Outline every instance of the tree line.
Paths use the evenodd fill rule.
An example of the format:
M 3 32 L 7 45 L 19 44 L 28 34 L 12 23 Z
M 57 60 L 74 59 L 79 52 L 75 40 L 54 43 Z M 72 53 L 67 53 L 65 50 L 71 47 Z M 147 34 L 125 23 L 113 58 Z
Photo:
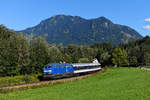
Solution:
M 121 44 L 118 46 L 114 46 L 110 43 L 101 43 L 88 46 L 86 45 L 81 45 L 71 44 L 67 46 L 63 46 L 62 44 L 57 45 L 53 44 L 48 44 L 43 37 L 35 37 L 31 35 L 27 36 L 22 33 L 17 33 L 13 31 L 8 29 L 2 25 L 0 25 L 0 76 L 12 76 L 28 74 L 33 74 L 42 73 L 42 70 L 43 66 L 49 63 L 60 63 L 58 62 L 75 63 L 79 62 L 82 63 L 87 62 L 91 62 L 93 58 L 97 58 L 102 65 L 103 66 L 110 66 L 114 65 L 119 66 L 133 66 L 146 65 L 150 65 L 150 39 L 148 36 L 140 40 L 132 41 L 126 44 Z

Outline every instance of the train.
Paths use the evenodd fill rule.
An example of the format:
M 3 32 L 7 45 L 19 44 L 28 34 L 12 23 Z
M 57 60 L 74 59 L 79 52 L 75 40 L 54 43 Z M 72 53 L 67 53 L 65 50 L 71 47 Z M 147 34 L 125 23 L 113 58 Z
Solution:
M 89 73 L 99 71 L 101 70 L 101 65 L 98 61 L 97 59 L 94 59 L 92 63 L 75 63 L 71 64 L 67 63 L 53 63 L 45 65 L 43 69 L 43 79 L 52 79 L 66 77 L 70 76 L 69 77 L 73 76 L 78 75 Z

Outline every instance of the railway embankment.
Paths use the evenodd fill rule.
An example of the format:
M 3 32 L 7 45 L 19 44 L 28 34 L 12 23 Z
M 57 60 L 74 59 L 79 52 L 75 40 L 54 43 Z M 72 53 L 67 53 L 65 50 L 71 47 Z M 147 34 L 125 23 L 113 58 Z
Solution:
M 0 93 L 6 93 L 18 91 L 30 89 L 42 87 L 47 86 L 58 84 L 68 82 L 70 82 L 83 79 L 97 74 L 98 73 L 101 73 L 99 72 L 95 72 L 97 73 L 86 74 L 87 75 L 76 76 L 68 78 L 57 79 L 40 81 L 31 83 L 26 83 L 14 85 L 6 86 L 1 86 L 0 89 Z M 103 72 L 103 71 L 104 70 L 100 71 Z

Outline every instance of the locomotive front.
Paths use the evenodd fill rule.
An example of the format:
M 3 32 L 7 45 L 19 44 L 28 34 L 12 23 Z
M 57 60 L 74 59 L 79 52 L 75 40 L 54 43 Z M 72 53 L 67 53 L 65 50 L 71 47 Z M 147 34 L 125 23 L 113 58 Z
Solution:
M 43 69 L 43 77 L 46 78 L 46 77 L 50 77 L 50 76 L 52 73 L 52 67 L 48 64 L 49 65 L 45 65 Z
M 71 64 L 63 63 L 50 63 L 52 64 L 45 65 L 43 69 L 43 78 L 58 78 L 66 76 L 70 74 L 70 75 L 73 74 L 74 70 L 73 66 Z

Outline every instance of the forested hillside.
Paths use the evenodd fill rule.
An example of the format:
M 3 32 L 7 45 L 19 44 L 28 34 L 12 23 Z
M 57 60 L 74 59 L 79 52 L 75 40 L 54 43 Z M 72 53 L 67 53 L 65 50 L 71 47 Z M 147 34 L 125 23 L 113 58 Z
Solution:
M 124 48 L 126 51 L 128 55 L 128 60 L 131 66 L 132 65 L 148 65 L 146 66 L 150 65 L 150 37 L 148 36 L 147 36 L 142 39 L 137 40 L 133 41 L 128 42 L 130 43 L 120 45 L 120 47 Z
M 26 74 L 34 74 L 41 73 L 42 71 L 43 65 L 50 63 L 61 62 L 73 63 L 82 62 L 80 63 L 87 62 L 91 62 L 93 58 L 97 58 L 102 65 L 103 66 L 108 66 L 112 65 L 121 66 L 137 66 L 150 65 L 150 37 L 146 37 L 142 39 L 131 41 L 129 43 L 118 45 L 120 46 L 114 46 L 110 43 L 100 43 L 90 46 L 71 44 L 67 45 L 69 46 L 64 46 L 61 44 L 57 45 L 53 44 L 48 44 L 43 38 L 39 36 L 35 38 L 27 37 L 26 35 L 22 34 L 18 34 L 8 29 L 2 25 L 0 25 L 0 76 L 12 76 Z
M 121 43 L 126 43 L 131 40 L 135 40 L 143 37 L 137 32 L 133 29 L 127 26 L 116 24 L 115 24 L 108 19 L 104 17 L 101 17 L 93 19 L 85 19 L 78 16 L 62 15 L 57 15 L 49 18 L 40 22 L 40 24 L 36 25 L 36 26 L 19 31 L 29 35 L 33 35 L 34 37 L 41 36 L 45 38 L 48 43 L 52 43 L 57 44 L 61 43 L 66 46 L 66 45 L 71 44 L 76 44 L 81 45 L 85 44 L 89 45 L 97 43 L 107 42 L 111 42 L 113 45 L 117 45 Z

